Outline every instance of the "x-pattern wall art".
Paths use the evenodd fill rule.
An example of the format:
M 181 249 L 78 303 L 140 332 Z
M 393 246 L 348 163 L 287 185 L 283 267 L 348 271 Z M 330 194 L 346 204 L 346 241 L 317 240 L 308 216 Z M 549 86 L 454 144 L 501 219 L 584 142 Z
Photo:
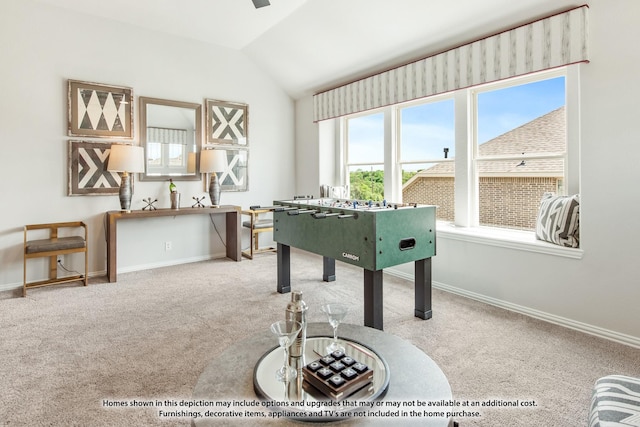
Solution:
M 206 144 L 212 147 L 225 149 L 227 154 L 227 168 L 219 175 L 222 191 L 248 191 L 248 160 L 249 154 L 248 149 L 249 145 L 248 132 L 248 105 L 244 103 L 206 99 Z
M 226 149 L 227 157 L 227 166 L 223 172 L 219 176 L 222 191 L 248 191 L 248 150 L 240 150 Z
M 133 138 L 133 109 L 132 105 L 133 95 L 133 88 L 118 86 L 110 86 L 97 83 L 92 83 L 73 80 L 68 80 L 68 131 L 70 136 L 107 137 L 112 138 Z
M 112 143 L 106 142 L 69 141 L 69 145 L 68 162 L 69 166 L 68 177 L 68 195 L 99 195 L 118 194 L 121 180 L 118 173 L 107 171 L 107 164 Z
M 207 128 L 207 138 L 206 142 L 209 144 L 227 144 L 241 146 L 248 146 L 248 106 L 247 104 L 206 99 Z

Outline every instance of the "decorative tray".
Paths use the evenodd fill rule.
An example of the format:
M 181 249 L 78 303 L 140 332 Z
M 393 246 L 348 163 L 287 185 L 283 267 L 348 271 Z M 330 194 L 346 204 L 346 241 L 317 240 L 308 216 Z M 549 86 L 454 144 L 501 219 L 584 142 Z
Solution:
M 312 393 L 316 390 L 324 395 L 337 401 L 348 398 L 356 392 L 364 388 L 372 385 L 374 371 L 367 365 L 347 355 L 342 350 L 337 350 L 304 366 L 302 370 L 303 380 L 303 387 L 307 392 Z
M 325 336 L 307 337 L 304 358 L 294 359 L 297 363 L 297 377 L 287 383 L 276 380 L 275 371 L 283 365 L 284 351 L 279 345 L 266 352 L 255 365 L 253 378 L 254 390 L 259 398 L 274 402 L 269 407 L 274 410 L 282 410 L 286 404 L 287 413 L 291 413 L 292 406 L 300 414 L 299 418 L 295 414 L 290 417 L 319 422 L 346 417 L 348 412 L 359 409 L 357 405 L 352 407 L 346 406 L 335 407 L 342 401 L 369 401 L 382 398 L 386 392 L 389 384 L 390 374 L 387 362 L 374 350 L 356 341 L 341 339 L 337 340 L 345 349 L 344 354 L 338 355 L 340 359 L 347 358 L 347 362 L 353 361 L 367 368 L 356 382 L 346 381 L 330 387 L 326 382 L 319 382 L 309 366 L 327 356 L 326 348 L 334 338 Z M 324 413 L 321 409 L 326 409 L 322 402 L 332 401 L 334 406 L 328 408 L 341 415 L 336 417 L 312 416 L 313 414 Z M 289 406 L 288 402 L 298 402 Z

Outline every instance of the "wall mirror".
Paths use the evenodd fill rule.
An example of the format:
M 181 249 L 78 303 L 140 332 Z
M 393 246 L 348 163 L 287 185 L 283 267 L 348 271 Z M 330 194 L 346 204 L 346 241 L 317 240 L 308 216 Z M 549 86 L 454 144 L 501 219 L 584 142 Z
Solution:
M 145 97 L 140 97 L 140 141 L 145 150 L 145 172 L 141 174 L 140 179 L 144 181 L 164 181 L 170 178 L 177 181 L 182 180 L 197 180 L 201 178 L 197 165 L 197 158 L 201 149 L 202 131 L 201 104 L 167 100 Z

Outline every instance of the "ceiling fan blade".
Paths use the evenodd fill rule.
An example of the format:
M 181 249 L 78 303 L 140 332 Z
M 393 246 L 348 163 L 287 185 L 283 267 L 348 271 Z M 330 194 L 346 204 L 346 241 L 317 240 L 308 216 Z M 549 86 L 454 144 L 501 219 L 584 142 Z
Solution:
M 271 5 L 270 4 L 269 0 L 252 0 L 255 7 L 255 8 L 259 8 L 267 6 Z

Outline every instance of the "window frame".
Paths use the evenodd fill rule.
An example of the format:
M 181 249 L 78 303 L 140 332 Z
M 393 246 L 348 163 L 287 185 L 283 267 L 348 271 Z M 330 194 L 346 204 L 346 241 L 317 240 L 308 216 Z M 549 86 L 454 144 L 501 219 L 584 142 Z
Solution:
M 429 97 L 426 99 L 414 100 L 397 105 L 397 111 L 395 115 L 396 126 L 395 141 L 395 150 L 397 161 L 397 174 L 396 179 L 398 189 L 396 193 L 399 197 L 392 199 L 402 202 L 403 193 L 402 189 L 403 185 L 402 180 L 402 175 L 405 165 L 435 165 L 441 163 L 453 163 L 455 166 L 455 158 L 434 158 L 403 160 L 402 151 L 403 147 L 402 132 L 402 109 L 414 107 L 427 104 L 433 104 L 445 101 L 452 100 L 454 108 L 454 139 L 453 144 L 456 145 L 455 134 L 455 108 L 456 102 L 454 93 L 445 93 Z M 453 177 L 455 186 L 455 170 Z M 455 202 L 454 204 L 454 214 L 455 212 Z M 454 152 L 457 148 L 454 147 Z
M 580 133 L 579 96 L 581 64 L 574 64 L 481 85 L 423 99 L 397 104 L 342 117 L 341 122 L 342 129 L 340 146 L 343 151 L 343 168 L 346 184 L 349 179 L 349 167 L 355 165 L 348 162 L 348 140 L 347 119 L 384 112 L 385 156 L 384 164 L 385 190 L 385 200 L 402 201 L 402 164 L 432 162 L 420 160 L 401 161 L 400 143 L 400 118 L 399 109 L 428 102 L 435 102 L 450 97 L 454 98 L 455 124 L 455 158 L 451 159 L 455 165 L 455 219 L 453 223 L 441 221 L 437 222 L 439 236 L 449 239 L 466 241 L 580 259 L 584 253 L 582 248 L 565 248 L 536 240 L 534 231 L 526 231 L 479 225 L 479 177 L 477 171 L 477 161 L 489 161 L 489 157 L 477 158 L 477 106 L 475 101 L 477 93 L 562 76 L 565 81 L 566 149 L 562 155 L 553 152 L 552 157 L 564 159 L 564 186 L 566 194 L 580 194 L 580 188 Z M 545 158 L 549 153 L 538 153 L 526 158 Z M 511 156 L 499 156 L 510 160 Z
M 389 107 L 385 107 L 345 116 L 342 119 L 342 142 L 341 147 L 343 163 L 342 167 L 344 179 L 344 183 L 349 189 L 349 193 L 351 192 L 350 171 L 350 167 L 369 166 L 383 166 L 385 189 L 385 198 L 387 193 L 387 181 L 394 181 L 387 178 L 387 150 L 386 148 L 389 143 L 387 136 L 387 121 L 389 113 L 388 111 Z M 379 162 L 350 162 L 349 157 L 349 120 L 363 117 L 376 115 L 381 113 L 383 114 L 383 137 L 384 141 L 383 152 L 383 161 Z
M 471 131 L 467 141 L 472 145 L 469 150 L 473 171 L 470 176 L 473 189 L 466 189 L 468 195 L 473 195 L 474 199 L 469 201 L 473 208 L 471 215 L 465 218 L 456 218 L 455 225 L 466 224 L 471 227 L 486 227 L 490 229 L 511 230 L 508 228 L 491 226 L 480 224 L 480 176 L 478 164 L 484 161 L 501 160 L 510 160 L 517 161 L 537 159 L 558 159 L 564 161 L 563 174 L 563 182 L 568 182 L 568 170 L 569 132 L 568 113 L 569 108 L 568 83 L 569 78 L 566 66 L 558 69 L 549 70 L 476 86 L 468 89 L 468 95 L 466 99 L 470 113 L 470 119 Z M 478 140 L 479 118 L 478 98 L 480 94 L 527 84 L 560 77 L 564 77 L 565 85 L 565 151 L 556 153 L 541 153 L 519 155 L 513 154 L 485 156 L 481 156 L 478 151 L 480 145 Z

